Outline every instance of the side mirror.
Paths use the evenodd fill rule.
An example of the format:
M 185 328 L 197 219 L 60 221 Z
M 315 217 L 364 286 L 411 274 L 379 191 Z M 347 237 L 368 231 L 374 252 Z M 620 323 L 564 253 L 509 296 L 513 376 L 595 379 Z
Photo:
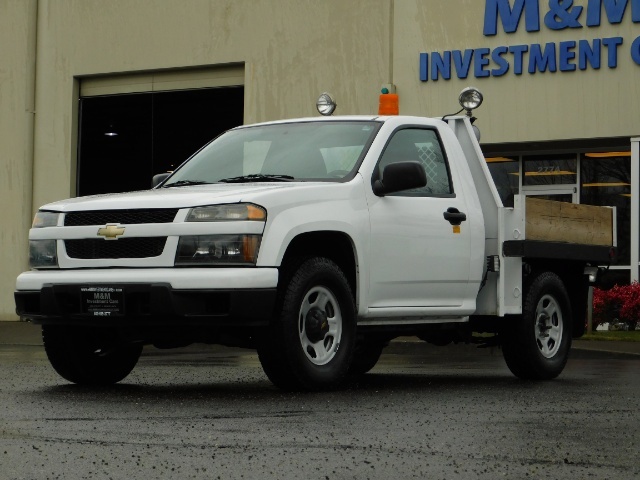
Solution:
M 423 187 L 427 185 L 427 177 L 423 166 L 418 161 L 404 161 L 389 164 L 384 168 L 382 178 L 374 182 L 373 191 L 375 195 L 380 196 L 406 190 Z
M 152 188 L 154 188 L 161 183 L 171 175 L 171 173 L 166 172 L 168 173 L 163 173 L 154 175 L 152 179 Z

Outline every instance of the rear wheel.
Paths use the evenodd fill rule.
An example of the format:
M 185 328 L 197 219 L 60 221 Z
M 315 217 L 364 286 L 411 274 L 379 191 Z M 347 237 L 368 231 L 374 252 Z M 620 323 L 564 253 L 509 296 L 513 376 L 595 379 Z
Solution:
M 134 368 L 141 354 L 142 345 L 123 342 L 113 329 L 60 326 L 46 326 L 42 328 L 44 346 L 49 361 L 58 374 L 70 382 L 85 385 L 108 385 L 116 383 L 125 378 Z
M 566 289 L 561 279 L 554 272 L 543 272 L 534 277 L 529 284 L 524 298 L 522 315 L 514 318 L 506 318 L 502 336 L 503 352 L 507 365 L 514 375 L 524 379 L 545 380 L 557 377 L 565 367 L 570 350 L 572 337 L 571 330 L 572 323 L 570 303 Z
M 267 333 L 259 343 L 258 354 L 265 373 L 276 386 L 289 390 L 317 390 L 335 386 L 345 377 L 353 355 L 355 336 L 355 308 L 353 296 L 345 275 L 335 263 L 326 258 L 316 257 L 297 262 L 283 275 L 278 310 L 274 320 Z

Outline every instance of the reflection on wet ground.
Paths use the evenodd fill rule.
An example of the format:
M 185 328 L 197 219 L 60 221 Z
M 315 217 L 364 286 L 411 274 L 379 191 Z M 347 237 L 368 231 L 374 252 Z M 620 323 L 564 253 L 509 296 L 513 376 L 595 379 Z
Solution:
M 439 348 L 420 342 L 392 343 L 372 372 L 335 391 L 316 393 L 283 392 L 270 385 L 253 351 L 199 345 L 177 350 L 146 349 L 136 369 L 119 385 L 101 388 L 78 387 L 61 380 L 49 366 L 41 346 L 0 346 L 0 479 L 85 478 L 357 478 L 441 478 L 445 479 L 546 478 L 560 479 L 593 478 L 631 479 L 640 476 L 640 421 L 640 357 L 575 350 L 562 376 L 552 382 L 523 382 L 510 375 L 499 349 L 483 350 L 461 345 Z

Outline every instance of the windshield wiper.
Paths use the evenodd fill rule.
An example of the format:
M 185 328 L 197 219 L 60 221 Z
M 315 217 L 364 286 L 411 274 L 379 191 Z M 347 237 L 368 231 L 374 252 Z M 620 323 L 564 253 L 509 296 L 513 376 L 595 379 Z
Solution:
M 209 184 L 210 182 L 203 181 L 189 180 L 182 180 L 163 185 L 162 189 L 163 188 L 165 188 L 177 186 L 185 186 L 196 185 Z
M 219 182 L 224 183 L 237 183 L 254 182 L 289 181 L 294 180 L 294 177 L 289 175 L 265 174 L 252 174 L 241 176 L 228 178 L 219 180 Z

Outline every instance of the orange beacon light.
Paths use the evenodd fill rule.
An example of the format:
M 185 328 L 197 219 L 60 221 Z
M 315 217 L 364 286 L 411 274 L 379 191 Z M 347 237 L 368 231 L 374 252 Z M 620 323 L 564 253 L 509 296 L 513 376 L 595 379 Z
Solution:
M 399 115 L 399 98 L 398 94 L 389 93 L 389 90 L 387 88 L 383 88 L 379 97 L 379 106 L 378 115 Z

